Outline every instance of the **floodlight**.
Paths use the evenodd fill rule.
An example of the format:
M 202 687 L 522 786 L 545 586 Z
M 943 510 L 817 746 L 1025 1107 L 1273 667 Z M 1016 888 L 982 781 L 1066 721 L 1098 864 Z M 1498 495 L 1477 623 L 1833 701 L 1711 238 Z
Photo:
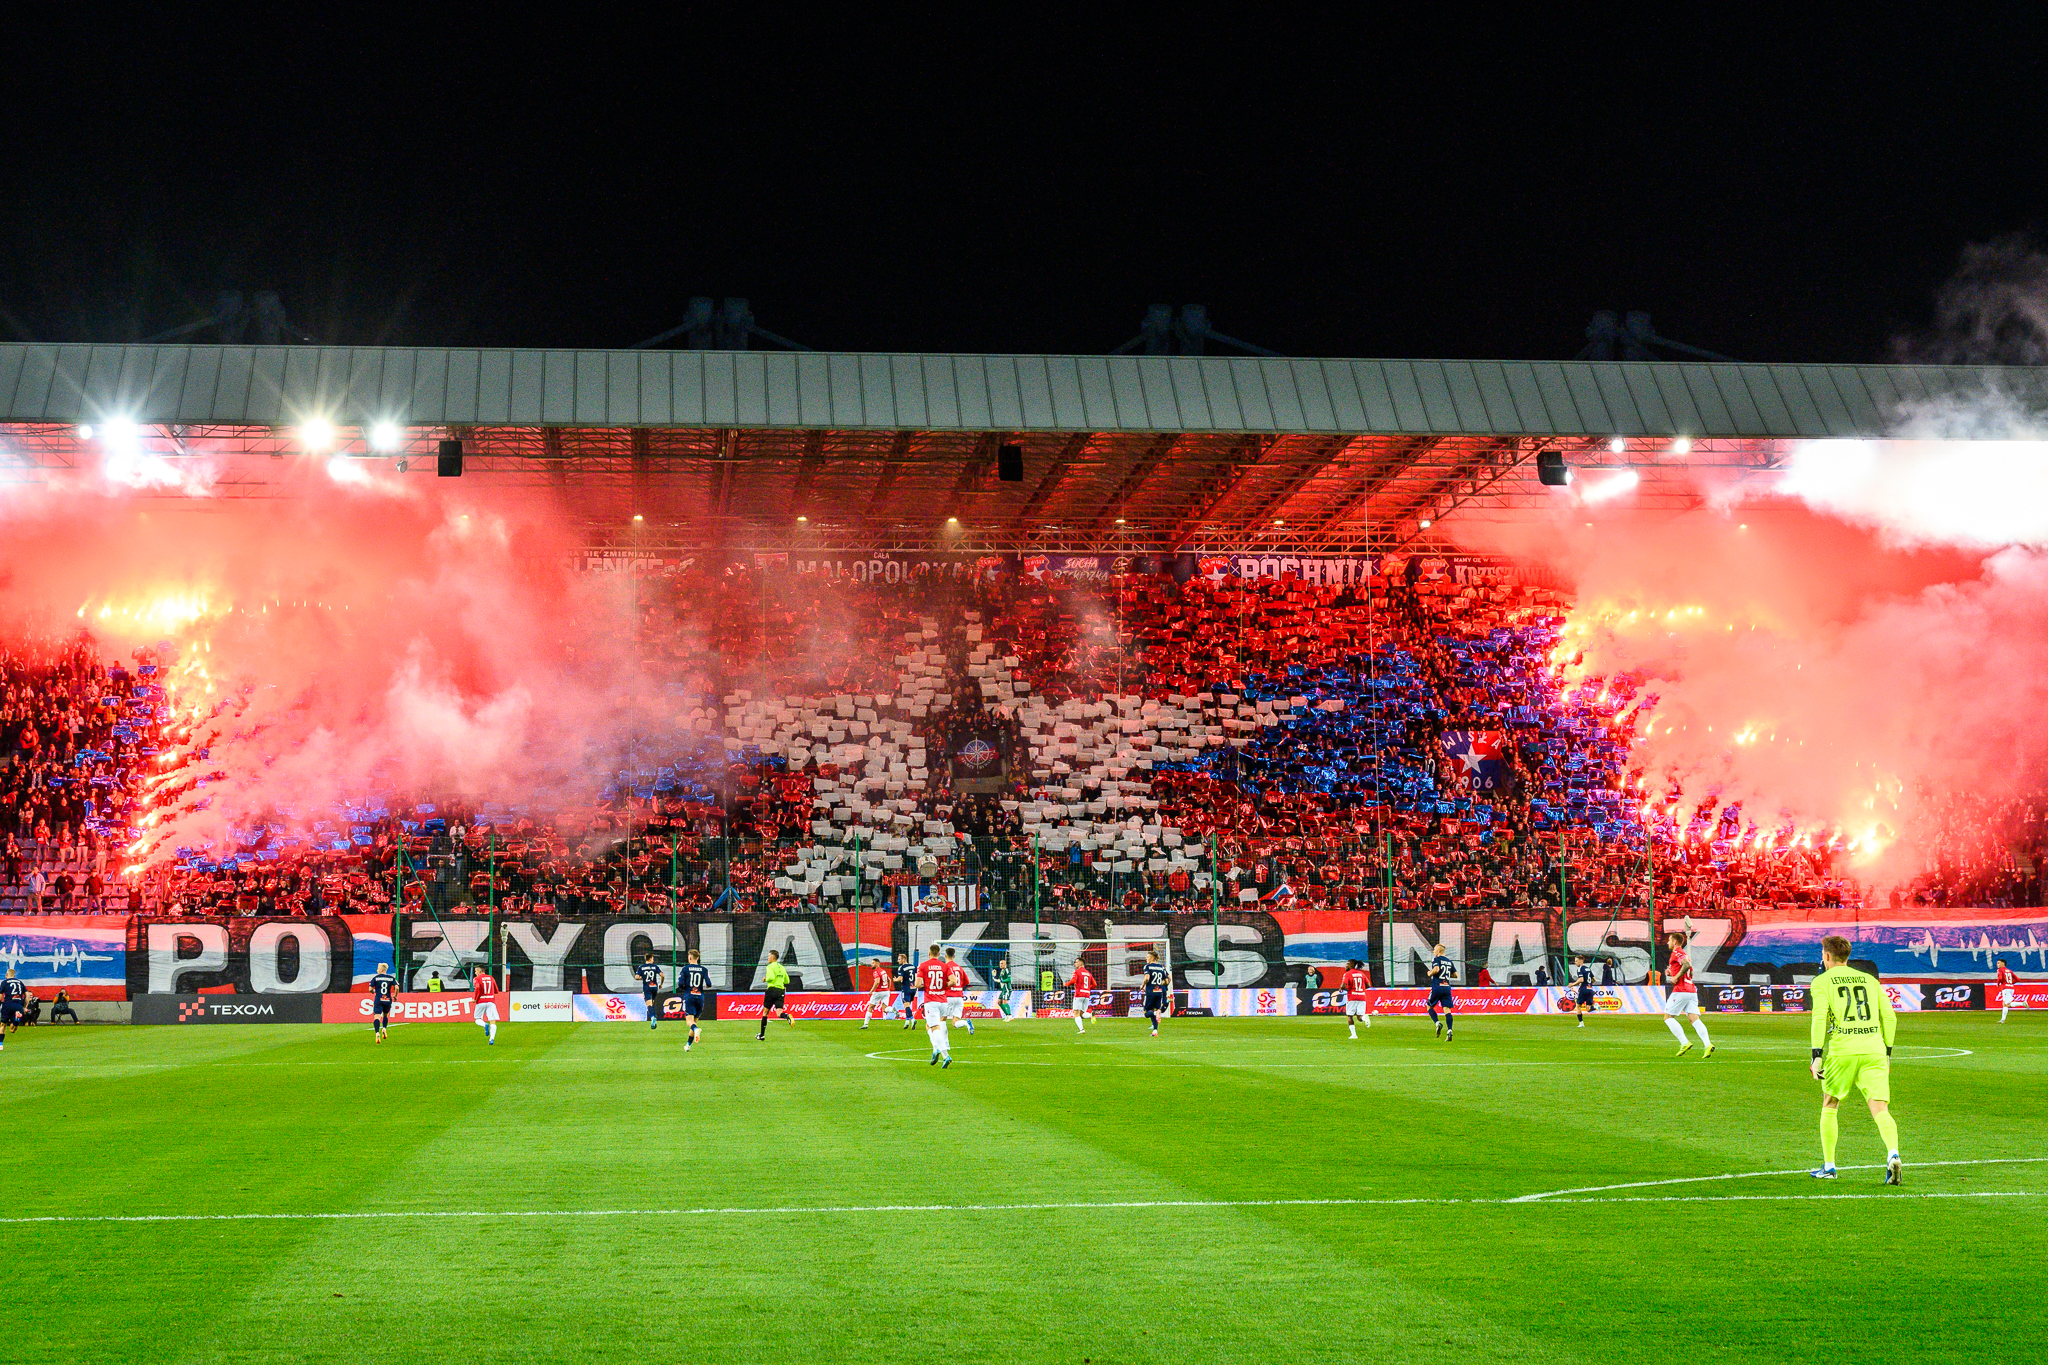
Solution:
M 334 441 L 334 429 L 331 423 L 322 417 L 314 417 L 302 422 L 299 431 L 301 444 L 307 451 L 322 451 L 330 448 Z
M 372 425 L 369 434 L 371 449 L 381 452 L 389 452 L 396 451 L 402 443 L 403 431 L 396 422 L 386 420 L 377 422 Z

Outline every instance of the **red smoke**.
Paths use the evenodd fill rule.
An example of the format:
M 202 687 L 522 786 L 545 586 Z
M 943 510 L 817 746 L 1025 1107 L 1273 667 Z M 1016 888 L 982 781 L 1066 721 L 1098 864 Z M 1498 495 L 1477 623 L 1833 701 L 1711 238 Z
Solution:
M 2038 789 L 2048 771 L 2048 738 L 2034 721 L 2048 701 L 2048 556 L 2025 546 L 1965 549 L 1931 531 L 1927 519 L 1891 515 L 1887 500 L 1833 490 L 1826 512 L 1765 490 L 1680 515 L 1579 508 L 1543 524 L 1496 530 L 1484 547 L 1549 562 L 1573 580 L 1579 597 L 1559 653 L 1560 675 L 1571 686 L 1636 670 L 1660 701 L 1636 714 L 1634 758 L 1647 804 L 1677 789 L 1681 817 L 1708 801 L 1740 803 L 1763 837 L 1788 825 L 1809 839 L 1837 837 L 1861 875 L 1887 881 L 1914 869 L 1909 833 L 1927 816 L 1920 794 L 1971 791 L 1996 799 Z M 1926 459 L 1920 446 L 1879 444 L 1875 475 L 1880 486 L 1897 465 Z
M 410 790 L 450 795 L 581 798 L 649 721 L 652 700 L 635 661 L 630 594 L 624 586 L 570 568 L 577 540 L 568 518 L 542 502 L 433 479 L 335 482 L 310 460 L 277 499 L 153 498 L 114 488 L 72 488 L 14 496 L 0 507 L 8 539 L 0 615 L 12 630 L 90 629 L 107 651 L 128 658 L 166 643 L 158 663 L 190 740 L 161 761 L 169 791 L 215 771 L 223 778 L 183 793 L 145 837 L 148 854 L 208 842 L 227 825 L 276 808 L 323 819 L 334 800 Z

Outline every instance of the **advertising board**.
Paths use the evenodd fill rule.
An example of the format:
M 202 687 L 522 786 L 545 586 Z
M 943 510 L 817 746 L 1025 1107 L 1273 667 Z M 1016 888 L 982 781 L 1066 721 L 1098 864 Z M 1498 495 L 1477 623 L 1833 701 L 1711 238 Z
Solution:
M 394 997 L 390 1020 L 393 1024 L 419 1022 L 471 1021 L 473 1017 L 473 999 L 467 992 L 444 991 L 440 992 L 403 992 Z M 321 997 L 323 1022 L 369 1024 L 372 1018 L 373 1000 L 368 993 L 331 993 Z
M 256 997 L 226 993 L 212 994 L 157 994 L 139 994 L 132 999 L 131 1023 L 155 1025 L 320 1023 L 323 1019 L 323 996 L 300 994 Z

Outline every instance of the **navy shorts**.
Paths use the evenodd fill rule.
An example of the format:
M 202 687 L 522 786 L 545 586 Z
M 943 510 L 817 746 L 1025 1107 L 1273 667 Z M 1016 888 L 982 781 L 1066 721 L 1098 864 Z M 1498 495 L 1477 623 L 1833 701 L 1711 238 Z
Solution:
M 1160 992 L 1147 992 L 1144 997 L 1144 1009 L 1149 1012 L 1164 1012 L 1167 1008 L 1167 998 L 1165 994 Z
M 392 1001 L 375 1001 L 373 1005 L 373 1017 L 381 1017 L 388 1018 L 392 1010 Z
M 10 1003 L 5 1005 L 0 1005 L 0 1024 L 13 1024 L 18 1025 L 23 1022 L 24 1008 L 21 1004 Z
M 693 1018 L 701 1017 L 703 1011 L 704 997 L 700 994 L 687 995 L 684 999 L 683 1009 L 686 1016 Z
M 1594 1005 L 1594 994 L 1590 988 L 1580 987 L 1576 995 L 1576 1004 L 1590 1008 Z
M 1447 984 L 1439 982 L 1431 986 L 1427 1003 L 1431 1007 L 1440 1006 L 1447 1009 L 1455 1009 L 1455 1003 L 1452 993 L 1451 987 Z

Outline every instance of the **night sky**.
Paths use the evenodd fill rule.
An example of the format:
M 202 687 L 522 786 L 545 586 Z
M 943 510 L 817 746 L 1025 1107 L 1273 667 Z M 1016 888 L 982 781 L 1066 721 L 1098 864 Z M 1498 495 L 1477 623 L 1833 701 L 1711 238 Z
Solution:
M 1731 30 L 1715 10 L 1661 28 L 1504 28 L 1463 6 L 1441 28 L 1317 30 L 1299 13 L 1161 15 L 1146 31 L 1107 31 L 1095 13 L 929 11 L 914 28 L 786 16 L 763 28 L 712 32 L 684 11 L 607 32 L 572 10 L 523 35 L 494 30 L 517 12 L 469 10 L 455 27 L 300 10 L 266 13 L 251 29 L 135 31 L 95 11 L 95 29 L 27 36 L 0 145 L 0 339 L 133 340 L 205 315 L 220 289 L 278 290 L 293 322 L 323 342 L 603 347 L 629 345 L 680 322 L 689 295 L 747 296 L 760 323 L 817 349 L 1103 352 L 1132 336 L 1147 303 L 1204 303 L 1218 329 L 1291 355 L 1570 357 L 1595 309 L 1647 310 L 1662 334 L 1745 360 L 1878 362 L 1931 343 L 1937 293 L 1970 244 L 2035 239 L 2048 223 L 2048 73 L 2034 37 L 1978 16 L 1970 33 L 1880 31 L 1877 18 Z

